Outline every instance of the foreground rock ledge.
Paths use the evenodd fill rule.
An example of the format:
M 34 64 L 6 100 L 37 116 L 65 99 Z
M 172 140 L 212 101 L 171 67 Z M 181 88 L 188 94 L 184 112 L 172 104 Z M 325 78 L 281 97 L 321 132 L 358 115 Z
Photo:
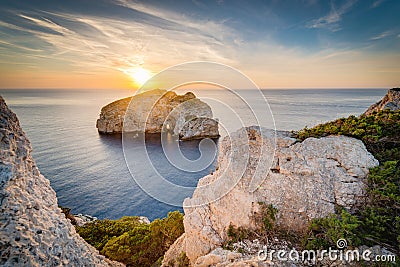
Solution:
M 100 117 L 97 121 L 96 126 L 100 134 L 112 134 L 126 132 L 160 133 L 167 130 L 171 131 L 182 140 L 209 138 L 215 138 L 219 137 L 218 126 L 218 121 L 213 118 L 213 114 L 211 109 L 207 104 L 196 98 L 194 94 L 189 92 L 184 95 L 177 95 L 174 91 L 169 91 L 156 89 L 133 96 L 115 101 L 102 108 Z
M 40 173 L 31 155 L 31 145 L 22 129 L 16 116 L 7 106 L 2 97 L 0 97 L 0 192 L 1 201 L 0 222 L 0 266 L 59 266 L 63 265 L 74 266 L 125 266 L 120 263 L 110 261 L 103 256 L 99 254 L 97 250 L 85 242 L 75 231 L 74 227 L 58 207 L 56 194 L 50 186 L 50 182 Z
M 279 228 L 301 233 L 306 229 L 310 220 L 326 216 L 335 212 L 336 206 L 341 206 L 352 212 L 363 203 L 365 195 L 365 185 L 368 169 L 378 165 L 378 161 L 368 152 L 361 141 L 353 138 L 342 136 L 331 136 L 318 139 L 314 138 L 309 138 L 302 142 L 290 137 L 290 132 L 276 132 L 262 128 L 254 127 L 240 129 L 231 135 L 231 140 L 225 137 L 220 144 L 217 170 L 213 174 L 206 176 L 200 180 L 192 198 L 185 199 L 184 204 L 185 217 L 184 219 L 185 235 L 172 245 L 169 251 L 165 254 L 164 265 L 167 266 L 173 256 L 184 251 L 193 266 L 202 266 L 203 258 L 199 259 L 222 245 L 227 239 L 227 230 L 229 225 L 251 229 L 259 229 L 260 225 L 257 217 L 261 208 L 259 203 L 272 204 L 279 210 L 276 222 Z M 201 203 L 207 203 L 211 194 L 217 195 L 224 190 L 237 173 L 235 166 L 240 165 L 248 160 L 247 167 L 242 178 L 231 191 L 218 200 L 208 204 L 197 206 Z M 248 189 L 254 174 L 263 176 L 265 178 L 257 190 L 253 192 Z M 249 158 L 239 157 L 232 159 L 233 164 L 228 164 L 231 153 L 241 155 L 247 148 L 249 152 Z M 247 134 L 249 142 L 244 142 L 231 146 L 231 142 L 242 139 Z M 203 186 L 214 182 L 211 193 Z M 272 164 L 258 164 L 259 159 L 263 162 L 272 162 Z M 273 161 L 268 160 L 273 155 Z

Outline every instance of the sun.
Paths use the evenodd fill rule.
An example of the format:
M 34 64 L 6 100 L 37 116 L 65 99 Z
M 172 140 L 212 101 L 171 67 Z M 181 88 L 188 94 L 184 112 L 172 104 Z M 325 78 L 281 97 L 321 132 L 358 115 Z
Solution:
M 152 77 L 151 72 L 141 67 L 137 67 L 139 68 L 134 68 L 129 70 L 129 74 L 130 76 L 134 81 L 137 85 L 141 86 L 148 80 Z

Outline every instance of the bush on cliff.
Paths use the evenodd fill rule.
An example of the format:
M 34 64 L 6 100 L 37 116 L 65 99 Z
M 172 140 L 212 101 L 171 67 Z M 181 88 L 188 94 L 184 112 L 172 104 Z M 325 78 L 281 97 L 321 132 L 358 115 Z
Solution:
M 372 115 L 356 117 L 352 115 L 347 118 L 341 118 L 334 121 L 318 125 L 312 128 L 305 128 L 295 133 L 298 139 L 303 140 L 309 137 L 322 137 L 330 135 L 344 135 L 356 138 L 362 140 L 370 152 L 381 162 L 392 160 L 400 160 L 400 111 L 396 111 L 384 110 L 385 111 L 374 112 Z
M 369 150 L 380 162 L 380 166 L 370 169 L 367 186 L 368 198 L 365 205 L 357 213 L 352 215 L 347 212 L 343 211 L 329 217 L 315 220 L 311 223 L 310 232 L 306 239 L 306 248 L 318 248 L 337 245 L 335 243 L 338 238 L 346 238 L 351 245 L 363 244 L 368 245 L 381 245 L 400 252 L 400 230 L 400 111 L 385 110 L 374 113 L 368 116 L 342 118 L 334 121 L 319 125 L 310 129 L 306 128 L 296 133 L 297 138 L 301 140 L 310 137 L 320 137 L 334 134 L 345 135 L 361 139 Z
M 96 247 L 102 254 L 111 259 L 125 263 L 128 266 L 151 266 L 159 260 L 178 237 L 184 232 L 183 221 L 183 215 L 177 211 L 169 213 L 167 218 L 157 219 L 149 224 L 139 222 L 138 217 L 124 217 L 118 220 L 99 220 L 86 224 L 81 227 L 77 227 L 77 232 L 90 244 Z
M 125 216 L 117 220 L 111 220 L 107 219 L 101 220 L 97 220 L 93 222 L 88 223 L 82 226 L 76 226 L 76 229 L 79 235 L 82 237 L 90 244 L 100 251 L 101 251 L 110 239 L 116 236 L 119 236 L 128 231 L 140 225 L 139 217 L 133 216 Z

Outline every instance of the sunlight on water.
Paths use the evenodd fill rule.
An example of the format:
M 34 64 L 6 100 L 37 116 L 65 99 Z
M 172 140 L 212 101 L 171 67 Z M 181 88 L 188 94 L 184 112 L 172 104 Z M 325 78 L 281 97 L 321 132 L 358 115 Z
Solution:
M 33 154 L 41 171 L 50 181 L 57 194 L 60 205 L 72 208 L 74 213 L 84 213 L 104 218 L 118 218 L 124 215 L 143 215 L 152 219 L 166 216 L 167 212 L 178 208 L 163 204 L 146 195 L 134 182 L 128 171 L 122 151 L 121 136 L 100 136 L 95 126 L 101 107 L 115 100 L 131 95 L 130 91 L 122 90 L 0 90 L 1 94 L 11 108 L 18 116 L 24 129 L 33 145 Z M 385 94 L 387 90 L 341 90 L 264 90 L 263 92 L 272 109 L 277 129 L 288 130 L 301 128 L 352 114 L 359 115 L 371 104 L 376 102 Z M 187 173 L 183 174 L 167 164 L 158 137 L 149 136 L 147 147 L 154 162 L 158 163 L 157 168 L 161 171 L 172 181 L 182 185 L 195 186 L 198 179 L 212 171 L 215 166 L 211 165 L 201 172 Z M 232 105 L 236 105 L 241 118 L 246 118 L 245 111 L 241 111 L 240 100 L 226 94 L 219 90 L 199 90 L 194 93 L 212 106 L 216 118 L 230 115 L 226 110 L 211 100 L 218 97 L 223 98 Z M 185 156 L 192 160 L 199 158 L 198 141 L 179 143 Z M 255 108 L 263 109 L 268 108 L 248 91 L 249 96 Z M 142 166 L 140 174 L 151 179 L 146 165 Z M 233 119 L 229 129 L 238 128 Z M 245 123 L 250 125 L 254 122 L 249 116 Z M 266 121 L 263 125 L 270 126 L 272 121 Z M 138 159 L 144 155 L 137 154 Z

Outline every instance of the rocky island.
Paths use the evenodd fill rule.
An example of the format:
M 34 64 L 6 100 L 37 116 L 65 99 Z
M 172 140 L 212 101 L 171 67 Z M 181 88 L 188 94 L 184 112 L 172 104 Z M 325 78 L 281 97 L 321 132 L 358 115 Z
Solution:
M 212 110 L 208 105 L 197 98 L 193 93 L 189 92 L 183 95 L 178 95 L 172 91 L 156 89 L 138 94 L 134 96 L 118 100 L 107 105 L 101 109 L 100 117 L 97 121 L 96 126 L 100 134 L 110 134 L 126 132 L 160 133 L 163 131 L 170 131 L 182 140 L 209 138 L 215 138 L 219 137 L 218 122 L 213 116 Z
M 172 212 L 165 218 L 146 223 L 134 217 L 124 217 L 118 220 L 97 220 L 77 227 L 78 235 L 74 227 L 57 206 L 56 196 L 47 179 L 41 175 L 31 155 L 31 146 L 20 126 L 16 116 L 0 97 L 0 153 L 1 193 L 0 264 L 7 266 L 23 265 L 54 266 L 64 265 L 77 266 L 117 266 L 122 264 L 110 260 L 117 260 L 132 266 L 305 266 L 303 262 L 262 261 L 257 257 L 259 249 L 290 249 L 294 246 L 309 249 L 317 249 L 336 246 L 336 241 L 340 238 L 346 239 L 349 247 L 362 249 L 371 248 L 374 254 L 398 253 L 400 236 L 399 218 L 400 146 L 398 140 L 400 133 L 400 111 L 395 108 L 399 103 L 395 95 L 398 90 L 393 88 L 378 104 L 371 106 L 371 113 L 340 119 L 296 132 L 275 131 L 255 126 L 243 128 L 221 140 L 216 171 L 200 179 L 192 197 L 184 200 L 184 216 L 178 212 Z M 223 191 L 239 173 L 236 166 L 246 165 L 240 180 L 222 197 L 210 202 L 214 196 Z M 160 116 L 152 117 L 156 122 L 147 127 L 148 132 L 157 132 L 164 123 L 164 109 L 158 109 Z M 190 94 L 182 96 L 167 94 L 166 99 L 184 102 L 194 97 Z M 321 262 L 321 266 L 347 266 L 346 262 Z M 125 113 L 111 112 L 114 108 L 106 106 L 103 115 L 112 113 L 115 118 Z M 251 187 L 254 176 L 261 182 L 255 190 Z M 131 99 L 124 99 L 119 103 L 126 108 Z M 257 164 L 266 159 L 273 164 Z M 165 92 L 151 92 L 159 96 L 164 96 Z M 243 151 L 249 151 L 248 157 L 241 156 Z M 117 124 L 107 124 L 110 131 Z M 115 120 L 120 127 L 123 120 Z M 175 124 L 182 123 L 175 117 Z M 247 142 L 235 142 L 244 138 Z M 232 152 L 237 157 L 229 158 Z
M 346 238 L 350 245 L 362 251 L 367 248 L 371 250 L 373 255 L 385 255 L 398 252 L 399 246 L 400 229 L 395 222 L 399 219 L 399 207 L 400 147 L 399 142 L 392 142 L 400 136 L 399 89 L 391 89 L 383 99 L 370 107 L 366 113 L 359 117 L 351 116 L 297 132 L 277 132 L 257 127 L 249 127 L 238 131 L 220 142 L 217 171 L 201 179 L 192 197 L 184 200 L 184 223 L 185 233 L 177 239 L 164 256 L 163 266 L 179 266 L 181 254 L 188 258 L 188 265 L 200 267 L 211 266 L 308 266 L 307 263 L 275 260 L 260 261 L 257 254 L 262 248 L 290 250 L 294 247 L 320 249 L 328 246 L 336 248 L 336 241 L 340 238 Z M 229 192 L 219 199 L 209 203 L 209 196 L 221 191 L 237 173 L 234 166 L 228 166 L 228 156 L 233 150 L 241 151 L 250 150 L 247 166 L 242 178 Z M 275 151 L 272 166 L 258 166 L 258 161 L 263 155 L 261 151 Z M 257 190 L 250 190 L 251 180 L 255 174 L 265 175 L 262 183 Z M 347 266 L 347 262 L 327 261 L 319 263 L 323 266 Z M 229 144 L 247 134 L 249 142 L 240 146 Z M 240 165 L 240 161 L 247 161 L 246 157 L 234 159 L 235 165 Z M 382 189 L 383 184 L 397 188 L 395 192 L 390 189 Z M 212 192 L 207 191 L 207 184 L 213 184 Z M 379 231 L 376 227 L 381 222 L 386 221 Z M 288 246 L 287 237 L 295 242 Z

